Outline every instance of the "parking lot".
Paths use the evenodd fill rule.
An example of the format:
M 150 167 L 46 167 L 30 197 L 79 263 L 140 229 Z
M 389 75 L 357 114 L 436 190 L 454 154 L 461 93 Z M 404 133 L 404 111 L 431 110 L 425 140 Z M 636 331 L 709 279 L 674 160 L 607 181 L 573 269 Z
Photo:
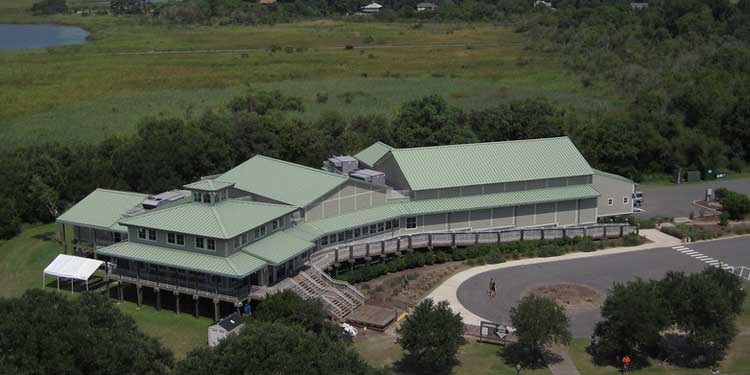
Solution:
M 733 179 L 731 180 L 720 180 L 703 183 L 696 183 L 654 187 L 647 187 L 640 189 L 643 193 L 643 202 L 642 207 L 645 211 L 641 216 L 648 217 L 664 216 L 667 217 L 687 217 L 692 213 L 696 216 L 700 216 L 701 208 L 691 204 L 695 200 L 701 200 L 705 198 L 705 193 L 707 188 L 717 189 L 723 187 L 745 194 L 750 194 L 750 179 Z M 706 210 L 705 214 L 710 214 Z

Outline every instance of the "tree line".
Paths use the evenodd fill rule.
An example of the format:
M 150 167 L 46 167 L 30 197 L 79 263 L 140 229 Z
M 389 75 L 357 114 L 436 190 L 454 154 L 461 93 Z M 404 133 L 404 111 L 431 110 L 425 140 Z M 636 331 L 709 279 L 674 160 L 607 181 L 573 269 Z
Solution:
M 590 127 L 591 137 L 584 137 L 606 149 L 613 142 L 631 142 L 630 151 L 602 154 L 601 158 L 628 160 L 634 167 L 670 172 L 678 166 L 702 171 L 721 169 L 743 170 L 750 159 L 750 70 L 746 62 L 750 56 L 750 2 L 745 0 L 736 2 L 725 0 L 665 0 L 649 1 L 647 9 L 633 10 L 627 2 L 602 2 L 579 0 L 572 6 L 565 6 L 556 11 L 542 12 L 527 17 L 518 30 L 527 34 L 536 48 L 560 52 L 564 66 L 577 74 L 584 86 L 604 83 L 615 87 L 626 100 L 625 106 L 603 115 L 596 126 Z
M 544 98 L 519 99 L 480 110 L 466 110 L 450 105 L 442 96 L 432 95 L 405 102 L 391 120 L 381 115 L 361 115 L 347 118 L 336 112 L 325 112 L 316 119 L 307 120 L 293 114 L 305 111 L 300 97 L 286 96 L 277 91 L 251 91 L 231 99 L 228 104 L 180 117 L 147 117 L 141 121 L 134 135 L 112 135 L 99 144 L 67 146 L 54 143 L 45 143 L 0 154 L 0 201 L 0 238 L 9 238 L 19 232 L 21 223 L 48 222 L 96 188 L 105 188 L 152 193 L 170 190 L 205 176 L 221 173 L 257 154 L 264 155 L 318 168 L 325 159 L 335 154 L 354 154 L 378 140 L 398 148 L 538 138 L 569 135 L 592 166 L 638 180 L 644 173 L 669 171 L 675 159 L 711 157 L 700 153 L 706 137 L 695 139 L 695 143 L 684 144 L 680 139 L 643 138 L 642 124 L 572 111 Z
M 379 140 L 395 146 L 405 147 L 474 142 L 484 139 L 495 140 L 544 137 L 561 134 L 561 112 L 552 103 L 542 99 L 530 99 L 514 102 L 485 111 L 465 112 L 451 106 L 440 96 L 432 96 L 405 103 L 393 121 L 378 115 L 357 116 L 348 119 L 335 112 L 324 113 L 316 120 L 308 121 L 289 114 L 304 111 L 301 98 L 283 96 L 278 92 L 253 91 L 233 99 L 226 105 L 183 117 L 150 117 L 142 120 L 135 135 L 113 135 L 99 144 L 70 146 L 53 143 L 46 143 L 4 152 L 0 156 L 0 175 L 5 176 L 0 183 L 0 238 L 10 238 L 19 232 L 21 223 L 50 222 L 59 214 L 97 188 L 105 188 L 152 193 L 173 189 L 204 176 L 221 173 L 257 154 L 261 154 L 317 168 L 323 160 L 335 154 L 354 153 Z

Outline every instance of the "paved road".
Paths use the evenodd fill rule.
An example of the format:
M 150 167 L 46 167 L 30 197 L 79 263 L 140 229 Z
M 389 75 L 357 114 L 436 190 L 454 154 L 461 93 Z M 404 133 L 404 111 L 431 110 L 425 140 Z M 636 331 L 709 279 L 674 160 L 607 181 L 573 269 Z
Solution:
M 641 215 L 645 217 L 665 216 L 670 217 L 688 217 L 692 211 L 697 216 L 700 212 L 700 208 L 691 204 L 692 200 L 700 200 L 705 198 L 705 192 L 707 188 L 718 189 L 716 188 L 724 187 L 741 193 L 750 194 L 750 179 L 732 179 L 730 180 L 722 180 L 704 183 L 675 185 L 656 187 L 646 187 L 642 189 L 644 197 L 643 208 L 647 211 Z
M 636 276 L 644 278 L 660 278 L 668 271 L 675 270 L 689 272 L 700 272 L 707 264 L 670 247 L 628 253 L 521 266 L 485 272 L 469 279 L 459 286 L 457 293 L 458 300 L 467 309 L 483 318 L 494 321 L 509 322 L 509 311 L 520 299 L 525 290 L 536 285 L 550 283 L 574 283 L 590 286 L 604 295 L 613 282 L 622 282 L 634 279 Z M 735 266 L 741 265 L 750 266 L 750 237 L 738 238 L 692 244 L 688 244 L 689 248 L 711 257 Z M 589 337 L 596 322 L 602 319 L 597 308 L 589 311 L 581 311 L 571 314 L 571 330 L 575 337 Z M 486 294 L 490 277 L 494 277 L 499 288 L 497 297 L 490 299 Z

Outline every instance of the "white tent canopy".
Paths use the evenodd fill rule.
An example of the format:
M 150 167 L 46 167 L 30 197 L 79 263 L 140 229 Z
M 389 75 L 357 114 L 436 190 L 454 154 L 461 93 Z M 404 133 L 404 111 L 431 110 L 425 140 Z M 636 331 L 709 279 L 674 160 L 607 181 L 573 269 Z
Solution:
M 88 280 L 91 276 L 104 262 L 102 261 L 86 258 L 62 254 L 60 254 L 43 270 L 43 284 L 46 275 L 50 275 L 62 278 L 74 279 L 86 281 L 88 290 Z M 59 288 L 59 280 L 58 282 L 58 290 Z

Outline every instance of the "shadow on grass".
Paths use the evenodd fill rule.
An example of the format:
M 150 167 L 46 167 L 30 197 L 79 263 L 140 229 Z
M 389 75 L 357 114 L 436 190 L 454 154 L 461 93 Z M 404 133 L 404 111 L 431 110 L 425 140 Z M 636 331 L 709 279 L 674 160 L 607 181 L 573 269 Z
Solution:
M 432 363 L 427 364 L 410 354 L 405 354 L 402 358 L 394 363 L 392 367 L 393 372 L 397 374 L 408 375 L 424 375 L 431 374 L 440 375 L 451 374 L 454 367 L 461 363 L 456 358 L 450 359 L 446 365 L 439 365 Z
M 498 354 L 507 366 L 515 368 L 516 365 L 520 365 L 522 368 L 529 369 L 538 369 L 546 367 L 549 364 L 553 364 L 562 361 L 561 357 L 547 349 L 537 350 L 531 350 L 516 343 L 508 345 L 503 349 L 498 352 Z
M 56 237 L 54 236 L 56 235 L 54 231 L 49 231 L 47 232 L 39 233 L 32 236 L 32 238 L 37 240 L 44 241 L 57 241 Z

